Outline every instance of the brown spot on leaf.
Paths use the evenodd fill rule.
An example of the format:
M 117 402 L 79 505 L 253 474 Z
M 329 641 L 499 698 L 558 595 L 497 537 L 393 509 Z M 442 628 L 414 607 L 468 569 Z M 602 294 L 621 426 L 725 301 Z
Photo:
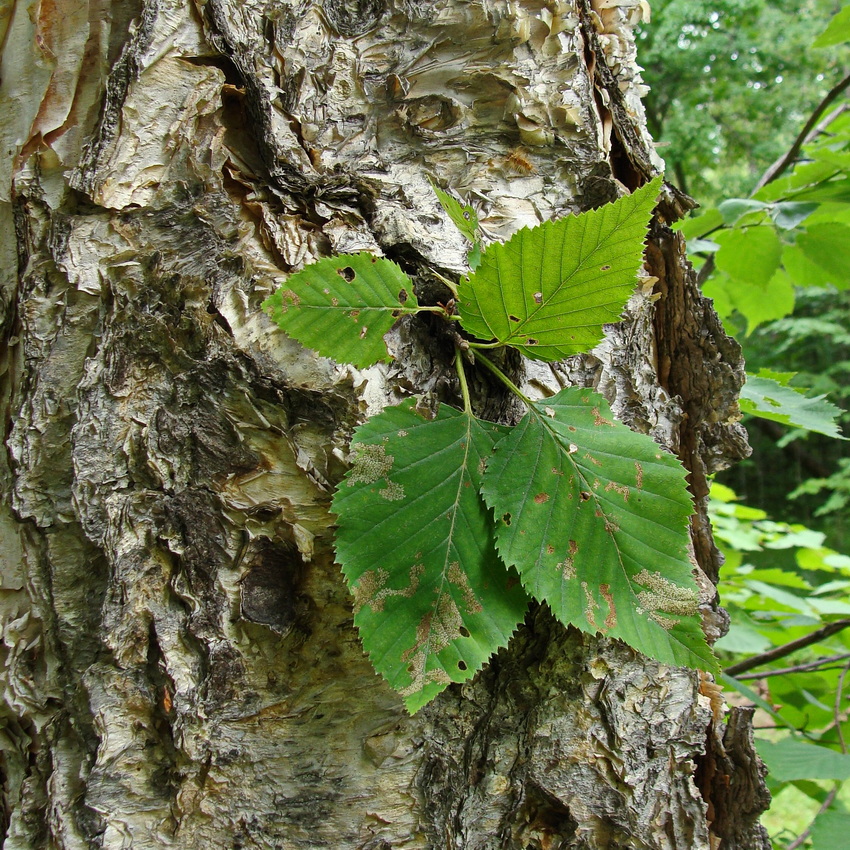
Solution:
M 540 492 L 534 498 L 534 502 L 537 504 L 543 504 L 549 500 L 549 494 Z
M 609 608 L 609 613 L 605 619 L 604 626 L 606 630 L 610 630 L 616 627 L 617 623 L 617 616 L 615 602 L 608 583 L 602 583 L 599 589 Z

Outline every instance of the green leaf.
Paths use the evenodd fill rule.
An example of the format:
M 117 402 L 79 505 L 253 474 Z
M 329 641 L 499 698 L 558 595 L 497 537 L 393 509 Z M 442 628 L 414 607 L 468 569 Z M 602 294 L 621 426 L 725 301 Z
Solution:
M 737 229 L 731 229 L 715 233 L 714 240 L 722 246 L 715 256 L 717 267 L 731 278 L 742 283 L 764 286 L 768 283 L 778 268 L 781 256 L 782 248 L 774 228 L 771 224 Z
M 803 390 L 783 384 L 770 378 L 753 375 L 747 375 L 747 382 L 741 390 L 740 405 L 742 412 L 781 423 L 790 426 L 819 433 L 840 439 L 845 439 L 840 433 L 836 420 L 841 411 L 825 399 L 823 395 L 810 398 L 805 395 Z
M 400 316 L 417 312 L 419 308 L 411 279 L 393 262 L 364 252 L 357 254 L 344 254 L 321 260 L 290 276 L 279 290 L 264 302 L 263 307 L 282 329 L 304 345 L 325 356 L 363 368 L 390 359 L 383 337 Z
M 833 282 L 833 276 L 817 263 L 811 261 L 798 245 L 784 245 L 782 259 L 783 266 L 795 285 L 802 287 L 828 287 Z
M 812 47 L 817 48 L 824 48 L 850 41 L 850 6 L 842 9 L 832 18 L 825 31 L 812 43 Z
M 847 844 L 850 833 L 850 813 L 828 810 L 819 814 L 812 825 L 810 836 L 812 850 L 835 850 Z
M 788 202 L 777 202 L 771 206 L 770 213 L 772 219 L 777 227 L 783 230 L 791 230 L 795 228 L 813 213 L 820 205 L 816 203 Z
M 772 776 L 776 781 L 785 782 L 801 779 L 818 780 L 845 780 L 850 778 L 850 756 L 813 744 L 790 737 L 775 743 L 759 739 L 755 740 L 757 752 L 768 767 Z
M 788 275 L 781 269 L 777 269 L 773 276 L 764 287 L 737 284 L 730 293 L 734 307 L 747 319 L 747 335 L 751 334 L 760 324 L 790 315 L 793 311 L 795 300 L 795 293 L 793 283 Z
M 673 229 L 682 233 L 685 238 L 689 241 L 695 238 L 702 238 L 723 226 L 723 217 L 719 210 L 715 208 L 710 208 L 698 215 L 694 215 L 688 218 L 682 220 L 673 225 Z
M 588 389 L 568 388 L 551 398 L 532 404 L 523 420 L 498 443 L 485 473 L 482 492 L 487 503 L 495 511 L 498 549 L 505 563 L 517 567 L 527 591 L 539 600 L 545 600 L 561 622 L 624 640 L 634 648 L 665 663 L 714 669 L 716 662 L 704 639 L 697 609 L 698 597 L 688 553 L 688 517 L 693 512 L 681 464 L 652 440 L 616 422 L 605 400 Z
M 726 200 L 719 204 L 717 208 L 723 218 L 724 223 L 728 225 L 734 224 L 743 217 L 751 213 L 764 210 L 768 205 L 758 200 L 733 198 Z
M 774 709 L 771 705 L 745 684 L 737 679 L 725 673 L 720 673 L 718 678 L 726 687 L 736 690 L 757 706 L 763 710 L 779 724 L 795 731 L 797 730 L 790 722 Z
M 831 282 L 841 290 L 850 286 L 850 227 L 838 222 L 811 224 L 805 232 L 799 233 L 796 243 L 810 261 L 824 268 L 830 275 Z
M 460 282 L 458 312 L 462 326 L 478 338 L 516 347 L 530 358 L 552 361 L 590 350 L 603 336 L 603 324 L 617 321 L 636 284 L 636 275 L 641 265 L 648 224 L 662 182 L 660 177 L 628 196 L 595 210 L 518 231 L 508 242 L 488 245 L 479 268 Z
M 475 210 L 470 204 L 463 204 L 451 195 L 432 183 L 432 187 L 440 204 L 460 232 L 469 242 L 474 243 L 478 242 L 478 218 Z
M 409 402 L 388 408 L 358 428 L 353 440 L 354 462 L 333 500 L 333 511 L 338 515 L 337 556 L 355 599 L 355 623 L 374 666 L 403 697 L 409 712 L 415 712 L 451 683 L 469 680 L 497 648 L 504 646 L 524 614 L 528 600 L 515 573 L 501 563 L 494 547 L 492 519 L 478 492 L 484 462 L 503 429 L 441 404 L 435 420 L 424 419 Z

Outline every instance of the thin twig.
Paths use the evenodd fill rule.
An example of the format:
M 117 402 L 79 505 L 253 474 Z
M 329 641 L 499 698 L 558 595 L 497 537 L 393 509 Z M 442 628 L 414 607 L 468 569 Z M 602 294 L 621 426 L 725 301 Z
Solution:
M 764 665 L 773 661 L 791 654 L 797 650 L 819 642 L 850 626 L 850 619 L 843 619 L 829 624 L 803 637 L 744 660 L 725 669 L 726 674 L 732 676 Z
M 762 679 L 776 676 L 810 671 L 821 668 L 829 664 L 850 658 L 850 652 L 823 658 L 818 660 L 795 666 L 772 670 L 760 673 L 754 673 L 741 675 L 736 677 L 739 681 Z
M 764 186 L 780 177 L 794 162 L 812 130 L 818 122 L 821 116 L 835 99 L 850 85 L 850 73 L 828 92 L 812 113 L 805 125 L 785 155 L 771 165 L 764 173 L 754 189 L 754 193 Z

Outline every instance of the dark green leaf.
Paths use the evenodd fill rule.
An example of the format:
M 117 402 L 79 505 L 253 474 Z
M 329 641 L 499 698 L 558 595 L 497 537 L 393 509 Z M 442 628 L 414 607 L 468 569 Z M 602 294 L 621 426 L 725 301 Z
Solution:
M 516 347 L 529 357 L 551 361 L 589 350 L 602 338 L 604 324 L 618 319 L 636 284 L 636 275 L 641 265 L 648 223 L 662 180 L 658 178 L 626 197 L 598 209 L 518 231 L 508 242 L 490 244 L 483 253 L 481 266 L 460 283 L 458 312 L 463 328 L 480 338 Z
M 545 600 L 561 622 L 622 639 L 636 649 L 665 663 L 714 669 L 715 660 L 704 639 L 697 609 L 698 599 L 688 552 L 688 518 L 692 510 L 682 465 L 650 439 L 616 422 L 605 400 L 587 389 L 569 388 L 546 400 L 533 404 L 522 421 L 498 443 L 484 477 L 482 493 L 495 512 L 498 549 L 505 563 L 516 566 L 528 591 L 538 600 Z
M 364 646 L 375 667 L 404 698 L 408 711 L 415 712 L 451 683 L 470 679 L 497 648 L 504 646 L 524 614 L 527 598 L 516 575 L 501 563 L 494 547 L 492 520 L 478 492 L 484 462 L 503 429 L 441 404 L 435 420 L 424 419 L 409 402 L 387 409 L 358 428 L 353 442 L 354 462 L 334 498 L 333 509 L 338 516 L 337 555 L 355 598 L 355 618 Z
M 279 290 L 264 302 L 263 307 L 281 328 L 304 345 L 325 356 L 361 367 L 390 359 L 383 337 L 401 315 L 418 312 L 418 305 L 410 279 L 394 262 L 365 253 L 333 256 L 319 261 L 290 276 Z

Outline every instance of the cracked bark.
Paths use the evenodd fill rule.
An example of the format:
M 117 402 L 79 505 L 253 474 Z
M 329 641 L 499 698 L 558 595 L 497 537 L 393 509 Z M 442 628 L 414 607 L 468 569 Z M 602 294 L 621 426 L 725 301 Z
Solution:
M 306 2 L 211 0 L 86 0 L 67 4 L 14 2 L 4 18 L 2 222 L 0 402 L 4 426 L 0 552 L 3 677 L 0 814 L 7 848 L 283 847 L 288 848 L 749 848 L 769 846 L 756 818 L 766 802 L 744 715 L 723 735 L 716 689 L 693 672 L 661 667 L 619 644 L 565 630 L 536 608 L 513 640 L 473 682 L 450 689 L 413 719 L 368 665 L 352 625 L 350 601 L 333 560 L 329 494 L 343 473 L 347 438 L 366 414 L 414 393 L 450 402 L 456 399 L 449 349 L 428 319 L 404 322 L 391 336 L 396 363 L 360 372 L 316 357 L 276 331 L 258 307 L 285 273 L 332 251 L 372 250 L 400 261 L 426 300 L 445 296 L 430 269 L 452 275 L 464 266 L 464 244 L 438 209 L 428 177 L 478 206 L 487 239 L 504 238 L 521 226 L 603 203 L 640 184 L 661 166 L 645 130 L 632 34 L 642 3 L 377 0 Z M 668 189 L 650 239 L 646 285 L 594 353 L 556 365 L 505 363 L 530 392 L 547 393 L 569 383 L 597 386 L 625 422 L 678 452 L 689 468 L 696 505 L 693 533 L 710 636 L 725 628 L 711 585 L 718 563 L 704 511 L 705 475 L 747 452 L 735 401 L 742 377 L 740 354 L 699 294 L 679 241 L 667 226 L 688 203 Z M 471 382 L 480 410 L 508 421 L 518 413 L 484 374 Z

